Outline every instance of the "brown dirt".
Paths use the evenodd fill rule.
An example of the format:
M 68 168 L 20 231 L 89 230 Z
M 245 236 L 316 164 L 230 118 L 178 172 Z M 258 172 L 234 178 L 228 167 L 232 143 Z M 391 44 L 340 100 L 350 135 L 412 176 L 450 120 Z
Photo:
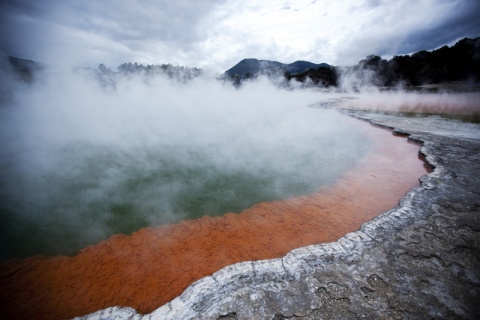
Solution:
M 142 313 L 150 312 L 179 295 L 189 284 L 230 264 L 242 261 L 281 257 L 294 248 L 312 244 L 335 241 L 346 233 L 356 230 L 365 222 L 398 204 L 398 200 L 410 189 L 418 184 L 418 178 L 425 173 L 424 163 L 418 157 L 419 145 L 407 143 L 405 138 L 394 137 L 391 132 L 375 128 L 359 120 L 348 119 L 353 125 L 361 126 L 374 142 L 374 150 L 363 159 L 360 164 L 347 173 L 335 184 L 310 195 L 279 201 L 257 204 L 239 214 L 228 213 L 220 217 L 205 217 L 201 219 L 139 230 L 130 236 L 116 235 L 96 245 L 87 247 L 74 256 L 45 257 L 37 256 L 22 260 L 4 262 L 0 267 L 0 314 L 6 319 L 61 319 L 82 315 L 111 306 L 130 306 Z

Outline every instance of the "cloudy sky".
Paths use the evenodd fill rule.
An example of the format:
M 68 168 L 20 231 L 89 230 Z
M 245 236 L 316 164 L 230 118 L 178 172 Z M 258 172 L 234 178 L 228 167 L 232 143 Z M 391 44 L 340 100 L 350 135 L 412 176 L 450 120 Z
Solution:
M 387 57 L 397 54 L 406 54 L 425 49 L 430 50 L 446 44 L 452 44 L 464 37 L 480 37 L 480 1 L 476 0 L 279 0 L 260 1 L 250 0 L 156 0 L 1 0 L 0 5 L 0 51 L 5 54 L 50 63 L 80 66 L 96 66 L 101 62 L 114 69 L 123 62 L 137 62 L 145 64 L 171 63 L 177 65 L 207 68 L 222 72 L 244 58 L 268 59 L 288 63 L 298 60 L 307 60 L 318 63 L 324 62 L 335 65 L 352 65 L 371 53 Z

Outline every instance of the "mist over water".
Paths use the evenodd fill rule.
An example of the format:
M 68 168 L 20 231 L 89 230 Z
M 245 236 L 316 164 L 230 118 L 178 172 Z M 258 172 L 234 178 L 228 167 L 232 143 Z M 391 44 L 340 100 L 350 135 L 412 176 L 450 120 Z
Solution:
M 111 235 L 119 233 L 129 234 L 141 228 L 228 212 L 238 212 L 258 202 L 284 198 L 312 192 L 332 183 L 368 150 L 369 142 L 354 128 L 343 122 L 341 116 L 335 111 L 305 107 L 322 98 L 319 92 L 304 90 L 280 90 L 262 79 L 237 89 L 210 78 L 198 78 L 186 84 L 158 77 L 146 80 L 141 76 L 119 78 L 114 88 L 101 86 L 89 72 L 78 70 L 74 72 L 48 70 L 32 84 L 14 84 L 3 98 L 0 113 L 1 155 L 0 160 L 1 258 L 24 257 L 35 254 L 72 254 L 87 245 L 97 243 Z

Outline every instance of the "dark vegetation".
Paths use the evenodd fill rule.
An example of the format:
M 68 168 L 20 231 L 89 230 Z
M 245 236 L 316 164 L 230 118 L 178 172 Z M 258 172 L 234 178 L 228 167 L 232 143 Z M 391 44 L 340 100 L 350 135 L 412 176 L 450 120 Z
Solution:
M 338 84 L 338 77 L 336 68 L 331 66 L 325 67 L 324 66 L 314 69 L 310 69 L 296 74 L 286 73 L 285 76 L 288 81 L 290 81 L 293 79 L 299 82 L 305 83 L 310 80 L 312 84 L 316 86 L 327 87 L 336 87 Z
M 117 67 L 117 72 L 125 75 L 137 73 L 138 74 L 143 74 L 147 76 L 160 75 L 165 75 L 172 79 L 183 81 L 187 81 L 199 76 L 202 72 L 201 69 L 179 66 L 174 66 L 170 64 L 154 65 L 143 65 L 135 63 L 125 63 Z M 102 63 L 99 67 L 99 70 L 106 69 L 106 68 Z
M 133 75 L 138 75 L 143 76 L 147 79 L 156 76 L 163 76 L 173 80 L 185 83 L 201 75 L 202 69 L 179 66 L 174 66 L 170 64 L 154 65 L 145 65 L 134 63 L 124 63 L 117 67 L 117 71 L 115 72 L 108 68 L 102 63 L 94 71 L 99 82 L 105 87 L 111 87 L 115 88 L 116 80 L 119 77 L 127 77 Z
M 361 72 L 369 71 L 373 73 L 373 84 L 379 86 L 395 86 L 400 84 L 408 86 L 417 86 L 429 84 L 436 84 L 461 81 L 478 82 L 480 79 L 480 38 L 470 39 L 466 38 L 459 41 L 452 47 L 444 46 L 436 50 L 430 51 L 421 51 L 411 55 L 395 56 L 390 60 L 385 60 L 378 56 L 372 55 L 361 61 L 354 67 L 347 68 L 348 71 Z
M 198 68 L 194 68 L 179 66 L 174 66 L 170 64 L 154 65 L 144 65 L 136 63 L 125 63 L 118 66 L 116 71 L 111 70 L 102 63 L 96 68 L 75 68 L 75 71 L 90 71 L 96 78 L 102 86 L 106 87 L 110 86 L 114 88 L 117 77 L 127 77 L 133 75 L 138 75 L 143 76 L 147 79 L 156 76 L 164 76 L 172 80 L 183 82 L 189 81 L 201 75 L 203 71 Z M 41 63 L 35 61 L 8 56 L 6 57 L 7 63 L 4 68 L 4 71 L 12 71 L 16 78 L 25 83 L 31 83 L 40 72 L 48 67 Z
M 464 38 L 451 47 L 445 46 L 432 51 L 420 51 L 411 55 L 400 55 L 388 60 L 376 55 L 369 56 L 359 62 L 355 66 L 343 67 L 335 67 L 325 63 L 317 64 L 306 61 L 299 61 L 289 64 L 285 64 L 275 61 L 251 59 L 244 59 L 224 73 L 220 80 L 231 82 L 234 86 L 239 86 L 244 82 L 264 76 L 277 80 L 280 85 L 288 87 L 292 80 L 300 83 L 304 86 L 311 86 L 327 88 L 341 86 L 341 80 L 352 76 L 357 80 L 353 89 L 363 86 L 392 87 L 400 86 L 409 87 L 429 85 L 463 83 L 470 84 L 475 88 L 480 81 L 480 38 Z M 101 63 L 97 69 L 92 69 L 103 86 L 115 86 L 115 79 L 119 76 L 128 76 L 133 74 L 142 75 L 146 77 L 162 75 L 177 81 L 186 82 L 202 75 L 202 70 L 197 68 L 191 68 L 167 64 L 157 65 L 143 65 L 135 63 L 124 63 L 118 67 L 117 71 L 113 71 Z M 11 67 L 20 79 L 26 82 L 32 82 L 36 72 L 44 68 L 43 64 L 34 61 L 8 57 Z
M 262 75 L 284 77 L 286 81 L 295 80 L 306 85 L 325 87 L 338 87 L 341 77 L 354 76 L 360 80 L 358 86 L 371 85 L 381 87 L 414 86 L 460 82 L 476 83 L 480 82 L 480 38 L 471 39 L 464 38 L 451 47 L 445 46 L 432 51 L 422 51 L 409 55 L 394 56 L 391 60 L 383 60 L 380 56 L 372 55 L 361 61 L 354 66 L 346 67 L 336 67 L 325 64 L 303 64 L 304 69 L 288 69 L 288 65 L 273 61 L 249 59 L 243 60 L 235 66 L 225 72 L 225 78 L 229 79 L 236 85 L 240 85 L 243 81 L 252 79 Z

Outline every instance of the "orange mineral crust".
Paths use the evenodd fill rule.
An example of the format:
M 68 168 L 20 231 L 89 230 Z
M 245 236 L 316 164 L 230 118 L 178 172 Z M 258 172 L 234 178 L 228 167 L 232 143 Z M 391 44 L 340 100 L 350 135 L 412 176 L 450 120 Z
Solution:
M 352 119 L 345 119 L 362 128 L 374 142 L 371 152 L 332 186 L 312 194 L 289 199 L 256 204 L 238 214 L 228 213 L 220 217 L 204 217 L 200 219 L 140 230 L 130 236 L 120 235 L 113 236 L 97 245 L 87 247 L 72 257 L 50 257 L 36 256 L 28 259 L 4 262 L 0 267 L 1 318 L 16 319 L 60 319 L 83 315 L 111 306 L 130 306 L 142 313 L 150 312 L 181 294 L 191 283 L 228 265 L 242 261 L 281 257 L 294 248 L 318 243 L 335 241 L 347 233 L 358 229 L 362 223 L 396 206 L 405 193 L 418 184 L 418 180 L 426 171 L 418 155 L 419 144 L 407 143 L 406 138 L 395 137 L 390 131 L 376 128 L 364 122 Z

